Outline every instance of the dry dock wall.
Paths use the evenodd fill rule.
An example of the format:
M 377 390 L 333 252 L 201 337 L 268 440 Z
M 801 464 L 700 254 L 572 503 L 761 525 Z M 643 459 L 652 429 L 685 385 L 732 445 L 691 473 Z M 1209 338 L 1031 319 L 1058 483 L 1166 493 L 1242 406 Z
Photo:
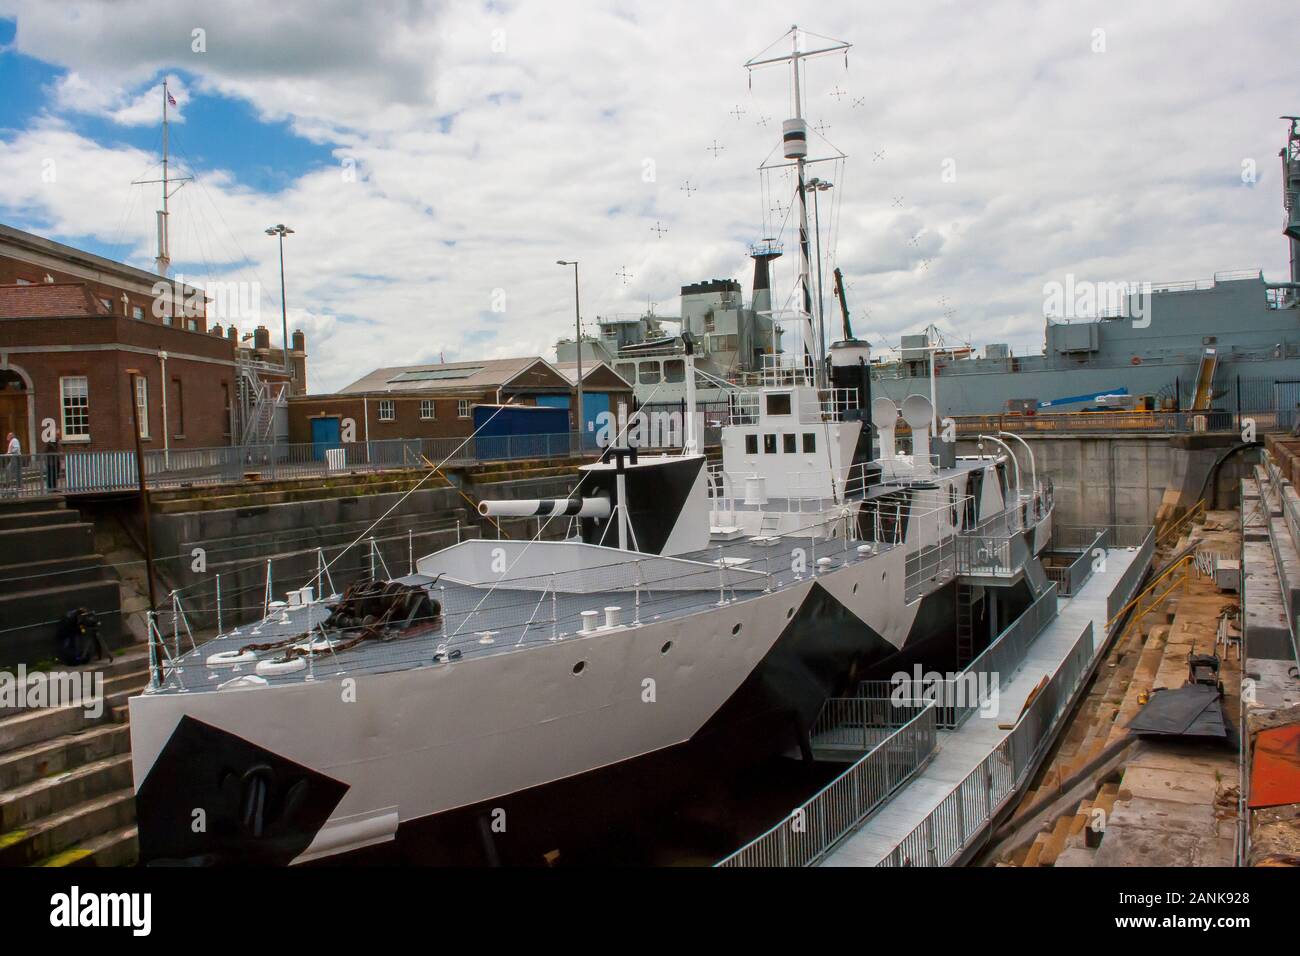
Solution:
M 1236 436 L 1184 436 L 1121 434 L 1022 434 L 1032 451 L 1039 480 L 1050 477 L 1055 488 L 1056 525 L 1152 525 L 1168 490 L 1174 490 L 1183 508 L 1195 503 L 1216 461 L 1237 441 Z M 1221 502 L 1235 501 L 1239 479 L 1249 473 L 1249 464 L 1239 455 L 1228 459 L 1218 470 L 1214 486 L 1205 493 L 1217 493 Z M 1031 474 L 1029 455 L 1024 446 L 1010 438 L 1026 486 Z M 979 454 L 976 439 L 958 439 L 958 455 Z

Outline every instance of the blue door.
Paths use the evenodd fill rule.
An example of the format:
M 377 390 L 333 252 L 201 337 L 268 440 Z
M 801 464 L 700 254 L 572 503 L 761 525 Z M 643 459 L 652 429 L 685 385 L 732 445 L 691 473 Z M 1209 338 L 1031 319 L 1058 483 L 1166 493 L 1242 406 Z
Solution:
M 326 449 L 341 446 L 341 421 L 339 417 L 311 418 L 311 436 L 313 448 L 313 459 L 318 460 L 324 460 Z
M 601 393 L 583 392 L 583 416 L 584 422 L 582 428 L 584 448 L 597 448 L 597 436 L 599 432 L 600 424 L 598 418 L 601 414 L 610 412 L 610 399 L 608 393 Z

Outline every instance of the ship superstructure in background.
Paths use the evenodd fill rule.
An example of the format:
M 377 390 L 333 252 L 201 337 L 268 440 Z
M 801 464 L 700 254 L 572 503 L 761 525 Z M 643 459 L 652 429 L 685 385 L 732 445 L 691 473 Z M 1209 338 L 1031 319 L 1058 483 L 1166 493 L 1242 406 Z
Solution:
M 1282 426 L 1293 424 L 1300 401 L 1300 118 L 1283 117 L 1289 124 L 1286 144 L 1281 151 L 1285 234 L 1289 249 L 1290 275 L 1286 282 L 1266 282 L 1261 271 L 1216 274 L 1212 280 L 1155 285 L 1141 290 L 1145 302 L 1124 301 L 1098 318 L 1047 319 L 1042 354 L 1015 356 L 1005 344 L 986 344 L 983 356 L 961 350 L 936 355 L 936 403 L 941 417 L 1029 410 L 1070 411 L 1126 406 L 1159 410 L 1233 413 L 1240 408 L 1250 411 L 1276 410 Z M 872 376 L 877 391 L 897 399 L 917 389 L 929 373 L 926 336 L 908 336 L 898 360 L 875 365 Z M 1063 299 L 1071 300 L 1068 283 Z
M 726 794 L 784 753 L 813 756 L 811 733 L 827 699 L 914 665 L 946 671 L 964 665 L 1050 586 L 1038 557 L 1051 537 L 1052 490 L 1025 475 L 995 438 L 989 454 L 958 459 L 931 446 L 933 411 L 925 396 L 867 401 L 866 344 L 853 338 L 846 317 L 845 336 L 830 370 L 801 354 L 765 354 L 752 382 L 728 389 L 734 419 L 723 431 L 722 463 L 710 467 L 695 428 L 695 333 L 681 336 L 686 432 L 681 453 L 648 454 L 614 440 L 598 462 L 582 465 L 567 498 L 479 503 L 483 515 L 531 514 L 565 531 L 561 540 L 467 540 L 416 560 L 409 574 L 322 597 L 323 573 L 254 620 L 191 649 L 153 642 L 164 659 L 152 687 L 131 701 L 132 751 L 142 860 L 149 861 L 293 863 L 360 853 L 431 862 L 540 863 L 598 847 L 608 860 L 622 839 L 703 792 Z M 906 448 L 894 436 L 901 415 L 912 435 Z M 721 303 L 732 287 L 699 293 Z M 725 833 L 723 846 L 749 834 Z
M 712 279 L 681 286 L 680 316 L 659 316 L 650 311 L 640 316 L 598 317 L 599 338 L 583 340 L 583 359 L 606 361 L 632 385 L 639 404 L 678 405 L 685 400 L 683 333 L 695 339 L 698 401 L 709 404 L 727 401 L 729 386 L 743 381 L 762 368 L 764 355 L 781 353 L 781 328 L 772 315 L 770 263 L 782 254 L 781 242 L 768 238 L 750 247 L 754 277 L 748 306 L 740 283 L 732 279 Z M 572 339 L 562 339 L 556 343 L 557 361 L 564 363 L 576 360 L 577 347 Z M 665 324 L 676 326 L 675 332 L 665 328 Z

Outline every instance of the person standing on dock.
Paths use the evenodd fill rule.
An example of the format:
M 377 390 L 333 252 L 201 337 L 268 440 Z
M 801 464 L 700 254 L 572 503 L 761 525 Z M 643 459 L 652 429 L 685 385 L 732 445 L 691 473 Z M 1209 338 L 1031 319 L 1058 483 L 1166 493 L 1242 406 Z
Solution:
M 56 426 L 51 436 L 44 446 L 46 487 L 47 491 L 54 493 L 57 489 L 60 466 L 59 455 L 59 433 Z
M 21 458 L 21 446 L 18 438 L 13 432 L 9 432 L 6 437 L 5 463 L 13 484 L 13 496 L 18 496 L 21 492 L 22 467 Z

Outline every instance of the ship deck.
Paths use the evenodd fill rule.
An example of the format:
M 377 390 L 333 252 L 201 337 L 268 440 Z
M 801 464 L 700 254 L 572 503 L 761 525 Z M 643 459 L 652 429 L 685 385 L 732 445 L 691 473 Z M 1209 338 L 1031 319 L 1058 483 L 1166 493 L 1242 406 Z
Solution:
M 259 677 L 273 686 L 443 664 L 445 658 L 434 656 L 456 651 L 462 659 L 515 652 L 557 640 L 573 639 L 582 624 L 582 611 L 602 611 L 607 606 L 619 606 L 623 624 L 648 623 L 692 614 L 717 605 L 720 598 L 720 555 L 727 569 L 753 570 L 775 592 L 806 579 L 817 560 L 830 559 L 817 573 L 826 573 L 902 546 L 842 539 L 832 541 L 788 534 L 768 543 L 743 538 L 680 556 L 690 578 L 699 578 L 675 589 L 644 587 L 638 601 L 635 589 L 546 590 L 449 582 L 418 573 L 394 579 L 402 583 L 425 587 L 442 605 L 442 626 L 387 641 L 369 640 L 335 654 L 325 648 L 313 654 L 303 670 Z M 209 655 L 237 651 L 249 644 L 266 644 L 303 636 L 313 628 L 318 643 L 325 633 L 319 626 L 329 615 L 330 598 L 307 605 L 288 606 L 259 621 L 237 627 L 176 656 L 161 687 L 147 693 L 181 693 L 219 690 L 230 680 L 255 674 L 255 664 L 209 666 Z M 727 586 L 722 595 L 727 602 L 750 600 L 766 592 L 751 581 L 749 589 Z M 791 551 L 804 548 L 810 570 L 800 577 L 791 569 Z M 872 544 L 870 554 L 859 553 L 857 547 Z M 278 651 L 264 651 L 260 659 L 274 658 Z M 640 555 L 647 563 L 657 559 L 655 555 Z M 347 635 L 331 635 L 336 642 Z

